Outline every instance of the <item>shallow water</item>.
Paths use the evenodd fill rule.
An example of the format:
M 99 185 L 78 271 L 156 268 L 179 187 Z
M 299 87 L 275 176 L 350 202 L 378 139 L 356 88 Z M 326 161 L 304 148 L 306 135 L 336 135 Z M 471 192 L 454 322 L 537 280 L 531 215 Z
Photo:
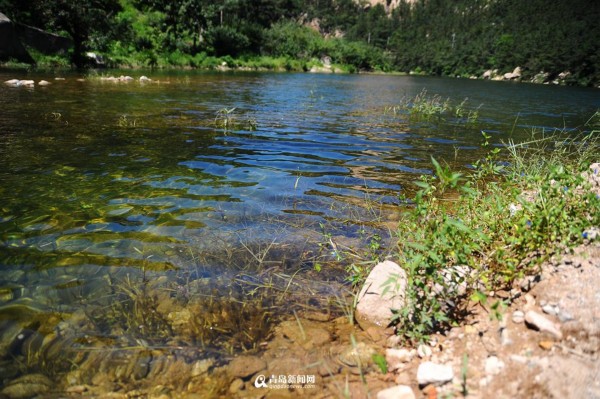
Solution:
M 23 314 L 70 314 L 93 302 L 95 315 L 117 296 L 114 288 L 132 280 L 136 290 L 149 279 L 163 279 L 152 289 L 182 290 L 176 295 L 189 296 L 188 282 L 204 279 L 202 289 L 223 291 L 241 270 L 246 280 L 264 285 L 262 270 L 271 267 L 282 273 L 296 273 L 316 283 L 313 290 L 321 292 L 317 282 L 336 275 L 312 273 L 317 249 L 308 245 L 324 239 L 323 224 L 350 239 L 359 239 L 372 214 L 361 206 L 367 199 L 390 205 L 398 204 L 419 174 L 430 173 L 430 156 L 442 159 L 458 169 L 467 167 L 482 155 L 480 131 L 491 133 L 494 145 L 510 138 L 525 137 L 529 126 L 579 128 L 600 106 L 600 91 L 592 89 L 420 77 L 247 73 L 147 73 L 155 82 L 113 83 L 66 74 L 64 81 L 40 73 L 26 78 L 51 80 L 52 86 L 29 88 L 0 86 L 0 321 L 5 331 L 22 322 Z M 457 104 L 467 97 L 466 108 L 480 112 L 474 124 L 450 115 L 440 119 L 411 118 L 405 111 L 390 109 L 424 90 Z M 111 322 L 97 323 L 95 334 L 114 335 L 118 316 Z M 14 356 L 8 334 L 0 357 Z M 26 77 L 2 71 L 0 81 Z M 244 288 L 231 297 L 247 295 Z M 128 71 L 137 78 L 143 72 Z

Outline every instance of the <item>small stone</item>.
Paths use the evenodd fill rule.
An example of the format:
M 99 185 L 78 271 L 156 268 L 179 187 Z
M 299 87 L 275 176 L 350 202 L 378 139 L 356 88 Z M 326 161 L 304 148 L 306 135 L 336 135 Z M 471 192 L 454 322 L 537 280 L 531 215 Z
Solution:
M 426 395 L 427 399 L 437 399 L 438 395 L 438 391 L 435 385 L 431 384 L 423 388 L 422 392 Z
M 525 276 L 522 280 L 520 284 L 520 287 L 523 292 L 527 292 L 531 290 L 535 285 L 541 281 L 541 277 L 540 275 L 530 276 L 532 275 L 528 276 Z
M 141 76 L 139 79 L 139 80 L 141 83 L 146 82 L 151 82 L 151 78 L 150 80 L 149 78 L 145 76 Z
M 489 376 L 498 375 L 502 370 L 505 366 L 504 362 L 497 357 L 495 356 L 489 356 L 485 361 L 485 373 Z
M 541 341 L 538 343 L 539 347 L 545 350 L 549 350 L 554 346 L 554 342 L 552 341 L 544 340 L 546 341 Z
M 450 366 L 438 364 L 429 361 L 420 364 L 417 373 L 417 381 L 420 386 L 424 386 L 430 384 L 434 384 L 441 385 L 448 382 L 454 378 L 452 367 Z
M 38 83 L 39 86 L 46 86 L 51 85 L 51 83 L 45 80 L 40 80 Z
M 402 348 L 403 349 L 386 349 L 386 353 L 385 355 L 389 370 L 392 371 L 398 370 L 404 366 L 404 364 L 409 362 L 413 359 L 414 355 L 414 351 Z
M 563 323 L 574 320 L 574 318 L 572 314 L 566 311 L 561 309 L 557 315 L 561 323 Z
M 513 313 L 512 318 L 513 323 L 518 324 L 523 323 L 525 319 L 525 315 L 523 311 L 518 310 Z
M 560 330 L 560 326 L 558 326 L 553 322 L 542 315 L 534 311 L 528 311 L 525 316 L 525 321 L 528 326 L 536 329 L 543 332 L 547 332 L 557 339 L 562 339 L 562 334 Z
M 464 332 L 467 334 L 473 334 L 477 333 L 477 329 L 474 326 L 470 325 L 466 325 L 464 328 Z
M 191 372 L 191 376 L 194 377 L 202 375 L 207 373 L 209 369 L 213 366 L 214 362 L 214 360 L 210 358 L 209 359 L 205 359 L 195 362 L 192 368 Z
M 89 388 L 85 385 L 73 385 L 75 386 L 71 386 L 66 389 L 66 392 L 72 394 L 81 394 L 87 391 L 88 389 Z
M 509 332 L 507 328 L 501 328 L 500 331 L 500 337 L 501 345 L 506 346 L 511 345 L 513 344 L 513 340 L 510 337 L 510 336 Z
M 535 298 L 530 294 L 526 294 L 524 297 L 526 301 L 525 307 L 525 311 L 526 310 L 530 309 L 535 306 L 536 302 Z
M 42 374 L 26 374 L 8 383 L 1 391 L 2 394 L 14 399 L 29 398 L 43 394 L 49 391 L 54 384 L 52 382 L 49 378 Z
M 393 387 L 382 390 L 377 393 L 377 399 L 415 399 L 415 395 L 410 387 L 405 385 L 398 385 Z
M 386 346 L 389 348 L 393 348 L 399 346 L 402 340 L 402 339 L 400 336 L 396 335 L 392 335 L 387 339 L 386 344 Z
M 509 357 L 511 361 L 521 364 L 527 364 L 528 362 L 528 358 L 524 356 L 514 354 Z
M 547 314 L 554 316 L 558 314 L 558 308 L 550 304 L 547 304 L 542 306 L 542 311 Z
M 583 238 L 588 240 L 593 241 L 600 237 L 600 228 L 596 227 L 591 227 L 583 232 L 582 237 L 583 235 Z M 594 164 L 597 165 L 599 164 Z
M 420 358 L 429 358 L 432 354 L 433 353 L 432 348 L 425 344 L 420 344 L 417 349 L 417 353 Z
M 249 377 L 259 371 L 266 369 L 267 364 L 264 360 L 254 356 L 240 356 L 231 361 L 228 367 L 228 371 L 230 375 L 234 377 L 245 378 Z
M 372 356 L 377 352 L 373 347 L 368 345 L 363 342 L 359 342 L 359 343 L 344 350 L 337 358 L 344 364 L 351 367 L 363 366 L 368 364 L 372 362 Z
M 244 388 L 244 382 L 242 379 L 238 378 L 236 378 L 231 384 L 229 388 L 229 392 L 232 394 L 236 394 L 237 393 Z

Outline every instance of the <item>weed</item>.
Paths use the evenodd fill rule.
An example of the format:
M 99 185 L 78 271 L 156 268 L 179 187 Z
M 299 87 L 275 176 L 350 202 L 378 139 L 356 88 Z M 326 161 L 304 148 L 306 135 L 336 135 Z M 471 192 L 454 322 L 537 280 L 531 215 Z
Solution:
M 224 130 L 225 132 L 233 130 L 242 130 L 255 131 L 258 126 L 256 120 L 252 118 L 246 118 L 242 119 L 236 116 L 235 112 L 236 108 L 235 107 L 231 108 L 224 108 L 220 109 L 216 112 L 215 121 L 215 125 L 216 127 Z
M 130 127 L 132 128 L 137 127 L 137 119 L 130 119 L 127 115 L 123 114 L 119 118 L 117 122 L 117 126 L 119 127 L 126 128 Z
M 224 108 L 220 109 L 216 112 L 215 121 L 215 125 L 220 128 L 227 130 L 231 129 L 234 123 L 234 112 L 236 108 L 235 107 L 231 108 Z
M 410 110 L 411 116 L 418 116 L 428 120 L 434 117 L 439 117 L 450 109 L 449 99 L 444 100 L 438 95 L 428 96 L 427 90 L 423 89 L 412 101 L 412 106 Z
M 459 123 L 463 123 L 471 125 L 476 124 L 479 119 L 479 112 L 481 105 L 474 109 L 467 108 L 468 99 L 465 99 L 457 105 L 453 105 L 450 99 L 443 99 L 439 94 L 430 95 L 425 88 L 418 94 L 412 98 L 403 98 L 399 104 L 384 107 L 383 114 L 390 115 L 395 117 L 408 115 L 411 120 L 422 121 L 443 121 L 449 118 L 454 120 Z
M 465 353 L 463 356 L 461 367 L 461 392 L 464 398 L 468 396 L 467 378 L 468 370 L 468 361 L 469 359 L 467 354 Z
M 372 359 L 373 361 L 378 367 L 383 374 L 387 374 L 388 370 L 388 367 L 386 359 L 384 355 L 377 353 L 372 355 Z
M 475 163 L 474 170 L 467 174 L 452 171 L 445 165 L 432 158 L 434 175 L 422 177 L 415 185 L 419 188 L 414 198 L 412 208 L 401 216 L 395 255 L 406 270 L 408 277 L 405 308 L 394 310 L 393 322 L 402 336 L 411 341 L 425 341 L 431 331 L 448 327 L 466 312 L 466 304 L 469 299 L 486 307 L 486 292 L 505 287 L 518 278 L 536 271 L 539 264 L 553 254 L 554 248 L 572 245 L 581 241 L 581 233 L 587 226 L 600 224 L 600 198 L 586 188 L 586 183 L 580 172 L 597 154 L 598 144 L 597 139 L 588 134 L 577 136 L 563 132 L 556 132 L 551 135 L 522 144 L 510 143 L 502 154 L 499 148 L 492 149 L 485 158 Z M 497 300 L 487 310 L 492 318 L 501 318 L 505 303 Z M 357 268 L 351 270 L 355 279 L 362 278 L 364 271 Z M 397 281 L 392 277 L 387 283 L 387 290 L 395 290 Z M 485 147 L 489 146 L 490 135 L 483 133 Z M 508 163 L 499 162 L 501 154 L 509 159 Z M 450 202 L 440 200 L 449 196 L 455 199 Z

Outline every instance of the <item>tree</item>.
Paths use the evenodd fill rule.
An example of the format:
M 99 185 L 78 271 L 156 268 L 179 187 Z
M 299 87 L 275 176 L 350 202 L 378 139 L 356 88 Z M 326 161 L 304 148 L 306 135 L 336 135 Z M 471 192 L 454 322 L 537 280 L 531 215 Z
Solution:
M 51 31 L 60 32 L 65 32 L 73 39 L 72 63 L 79 68 L 85 65 L 84 53 L 89 40 L 92 35 L 106 35 L 110 30 L 110 20 L 121 9 L 118 0 L 79 0 L 75 1 L 67 0 L 3 0 L 2 5 L 8 8 L 7 13 L 17 16 L 15 21 Z

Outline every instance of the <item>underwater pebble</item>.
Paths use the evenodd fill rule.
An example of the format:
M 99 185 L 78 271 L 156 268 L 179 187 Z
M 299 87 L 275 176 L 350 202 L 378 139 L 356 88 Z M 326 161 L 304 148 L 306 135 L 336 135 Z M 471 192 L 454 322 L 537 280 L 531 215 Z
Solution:
M 235 394 L 242 390 L 244 386 L 244 382 L 242 379 L 238 378 L 236 378 L 231 384 L 229 388 L 229 392 L 232 394 Z
M 214 364 L 214 360 L 212 359 L 204 359 L 196 362 L 194 364 L 192 368 L 191 375 L 193 377 L 199 376 L 208 372 L 208 371 Z
M 348 366 L 355 367 L 360 364 L 365 365 L 372 362 L 372 356 L 377 352 L 374 348 L 368 345 L 363 342 L 359 342 L 358 344 L 343 351 L 338 357 L 340 361 L 344 364 Z
M 66 389 L 66 392 L 72 394 L 80 394 L 84 393 L 88 389 L 86 385 L 73 385 L 75 386 L 71 386 Z
M 241 356 L 232 360 L 229 364 L 228 368 L 228 372 L 232 377 L 246 378 L 251 376 L 259 371 L 266 369 L 267 364 L 264 360 L 254 356 Z
M 52 381 L 49 378 L 42 374 L 27 374 L 12 381 L 2 389 L 1 393 L 13 399 L 30 398 L 48 392 L 53 385 Z

